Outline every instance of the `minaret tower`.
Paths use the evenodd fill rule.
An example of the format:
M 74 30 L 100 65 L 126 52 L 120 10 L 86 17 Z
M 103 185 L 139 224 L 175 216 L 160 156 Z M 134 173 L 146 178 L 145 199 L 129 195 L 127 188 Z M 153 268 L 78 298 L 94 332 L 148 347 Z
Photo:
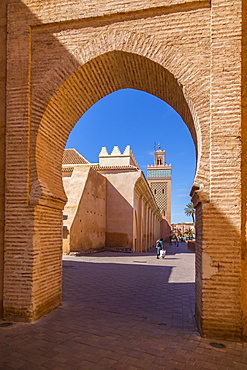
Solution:
M 166 164 L 166 154 L 164 150 L 161 150 L 160 144 L 158 144 L 158 151 L 155 146 L 154 151 L 154 166 L 147 166 L 147 172 L 148 182 L 154 195 L 157 204 L 161 212 L 163 219 L 166 220 L 170 227 L 171 224 L 171 184 L 172 166 Z

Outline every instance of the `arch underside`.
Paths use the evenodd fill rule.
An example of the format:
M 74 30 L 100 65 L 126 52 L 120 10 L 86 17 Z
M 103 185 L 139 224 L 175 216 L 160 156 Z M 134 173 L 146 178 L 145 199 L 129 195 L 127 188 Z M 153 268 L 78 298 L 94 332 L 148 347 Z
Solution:
M 30 200 L 32 204 L 38 204 L 41 198 L 52 198 L 63 202 L 66 201 L 61 179 L 61 160 L 64 147 L 71 131 L 78 120 L 92 105 L 105 96 L 120 89 L 132 88 L 149 93 L 163 100 L 176 110 L 186 124 L 193 138 L 198 159 L 200 155 L 198 151 L 198 138 L 200 141 L 200 131 L 194 127 L 196 118 L 192 116 L 183 88 L 173 74 L 159 64 L 148 58 L 132 53 L 115 50 L 103 54 L 87 62 L 70 75 L 54 94 L 46 107 L 40 123 L 36 125 L 37 131 L 33 130 L 33 146 L 36 150 L 34 158 L 31 164 L 31 173 Z M 41 111 L 40 97 L 37 96 L 34 106 L 37 112 L 39 103 Z M 150 122 L 150 130 L 152 127 L 152 122 Z

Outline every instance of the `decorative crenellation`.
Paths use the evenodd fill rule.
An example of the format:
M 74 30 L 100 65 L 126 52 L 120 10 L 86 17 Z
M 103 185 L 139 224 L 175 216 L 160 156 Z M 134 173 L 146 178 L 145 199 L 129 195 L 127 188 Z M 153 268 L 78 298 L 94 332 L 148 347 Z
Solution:
M 127 145 L 123 153 L 122 154 L 118 146 L 114 146 L 113 150 L 112 151 L 110 155 L 106 147 L 102 147 L 101 151 L 99 154 L 99 165 L 103 167 L 122 166 L 133 166 L 139 168 L 138 164 L 132 151 L 130 147 L 130 145 Z

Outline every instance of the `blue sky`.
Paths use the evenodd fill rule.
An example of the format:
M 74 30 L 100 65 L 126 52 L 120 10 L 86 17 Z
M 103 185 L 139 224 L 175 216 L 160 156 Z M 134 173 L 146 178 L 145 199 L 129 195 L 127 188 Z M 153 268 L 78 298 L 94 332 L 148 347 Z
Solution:
M 147 93 L 136 90 L 128 89 L 124 89 L 113 93 L 105 97 L 92 106 L 81 118 L 77 123 L 71 133 L 67 142 L 66 148 L 74 148 L 80 152 L 86 159 L 93 163 L 98 163 L 98 156 L 102 146 L 106 146 L 110 154 L 115 145 L 119 146 L 122 153 L 125 148 L 129 144 L 142 171 L 146 174 L 147 165 L 153 165 L 153 159 L 154 143 L 160 143 L 162 149 L 166 151 L 166 160 L 167 164 L 172 164 L 172 223 L 185 222 L 192 222 L 191 218 L 184 214 L 185 205 L 190 202 L 190 198 L 189 194 L 194 180 L 196 164 L 195 150 L 193 141 L 187 127 L 181 118 L 168 104 L 156 97 Z

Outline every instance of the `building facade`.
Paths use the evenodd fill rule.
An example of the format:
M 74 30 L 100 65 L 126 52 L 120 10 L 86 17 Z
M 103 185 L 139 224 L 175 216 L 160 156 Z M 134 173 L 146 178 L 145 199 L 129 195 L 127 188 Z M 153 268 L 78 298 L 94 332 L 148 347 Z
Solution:
M 171 191 L 172 171 L 172 167 L 170 163 L 170 165 L 166 164 L 166 154 L 164 150 L 161 150 L 160 143 L 158 146 L 158 150 L 155 149 L 154 154 L 154 165 L 147 167 L 147 171 L 148 183 L 154 195 L 155 200 L 160 211 L 162 217 L 161 230 L 161 236 L 166 240 L 168 240 L 170 234 L 171 226 Z
M 156 204 L 154 197 L 142 171 L 141 172 L 129 145 L 122 154 L 116 145 L 110 155 L 104 146 L 99 155 L 99 163 L 91 164 L 74 149 L 65 149 L 62 168 L 64 189 L 68 200 L 63 213 L 63 253 L 87 251 L 104 247 L 113 250 L 145 252 L 154 245 L 155 240 L 160 236 L 160 224 L 162 220 L 159 209 Z
M 171 228 L 172 234 L 174 234 L 178 237 L 193 237 L 194 240 L 195 236 L 195 223 L 191 222 L 180 222 L 182 223 L 171 224 Z

